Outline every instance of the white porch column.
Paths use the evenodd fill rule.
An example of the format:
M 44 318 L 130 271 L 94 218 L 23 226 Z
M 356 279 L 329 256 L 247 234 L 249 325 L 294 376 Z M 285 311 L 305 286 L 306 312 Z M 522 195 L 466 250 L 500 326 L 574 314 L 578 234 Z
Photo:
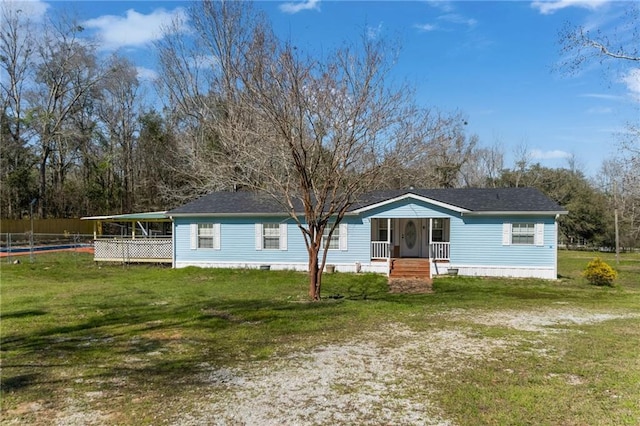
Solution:
M 432 238 L 432 234 L 433 218 L 429 218 L 429 226 L 428 230 L 429 234 L 428 242 L 429 258 L 433 258 L 432 247 L 432 242 L 433 244 Z
M 387 262 L 388 264 L 387 273 L 388 277 L 390 275 L 391 263 L 392 252 L 391 239 L 391 218 L 387 218 L 387 246 L 388 254 Z

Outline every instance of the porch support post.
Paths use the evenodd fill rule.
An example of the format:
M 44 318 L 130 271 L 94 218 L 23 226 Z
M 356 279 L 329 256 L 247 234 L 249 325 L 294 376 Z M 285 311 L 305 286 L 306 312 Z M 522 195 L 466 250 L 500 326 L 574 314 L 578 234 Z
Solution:
M 433 218 L 430 217 L 429 220 L 429 230 L 428 228 L 429 234 L 428 242 L 429 258 L 430 265 L 429 272 L 430 278 L 433 278 L 433 266 L 435 265 L 433 262 L 432 243 L 432 234 Z
M 432 234 L 433 218 L 429 218 L 429 227 L 428 232 L 429 230 L 428 246 L 429 254 L 429 258 L 431 258 L 433 257 L 432 248 L 432 242 L 433 244 L 432 238 Z
M 387 275 L 389 275 L 390 274 L 391 264 L 392 246 L 391 248 L 391 218 L 387 218 L 387 244 L 388 256 L 387 263 L 388 261 Z

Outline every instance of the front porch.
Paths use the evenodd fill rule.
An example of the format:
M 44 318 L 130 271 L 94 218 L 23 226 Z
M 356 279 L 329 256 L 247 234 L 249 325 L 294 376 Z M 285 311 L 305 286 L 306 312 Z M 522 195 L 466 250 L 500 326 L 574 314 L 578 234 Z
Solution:
M 171 221 L 164 212 L 146 212 L 130 214 L 86 217 L 81 219 L 94 220 L 94 261 L 133 263 L 149 262 L 154 263 L 173 263 L 173 249 L 172 226 Z
M 389 277 L 410 278 L 421 277 L 430 278 L 434 275 L 432 266 L 436 263 L 448 264 L 450 260 L 450 218 L 373 218 L 371 224 L 371 262 L 387 262 L 387 273 Z M 437 266 L 434 270 L 439 273 Z

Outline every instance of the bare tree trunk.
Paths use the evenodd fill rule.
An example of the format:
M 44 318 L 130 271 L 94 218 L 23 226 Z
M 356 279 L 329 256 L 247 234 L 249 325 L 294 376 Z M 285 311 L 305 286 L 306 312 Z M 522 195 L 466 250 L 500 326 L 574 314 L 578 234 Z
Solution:
M 320 301 L 321 276 L 321 272 L 319 266 L 318 257 L 318 247 L 313 247 L 313 244 L 309 249 L 309 297 L 314 301 Z

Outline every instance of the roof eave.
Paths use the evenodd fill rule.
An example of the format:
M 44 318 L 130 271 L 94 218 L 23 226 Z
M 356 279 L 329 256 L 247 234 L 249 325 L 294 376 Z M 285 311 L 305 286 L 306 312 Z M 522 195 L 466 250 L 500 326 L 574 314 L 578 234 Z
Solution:
M 551 216 L 568 214 L 568 211 L 473 211 L 469 212 L 463 213 L 463 215 L 468 216 L 506 216 L 504 215 L 513 216 Z

